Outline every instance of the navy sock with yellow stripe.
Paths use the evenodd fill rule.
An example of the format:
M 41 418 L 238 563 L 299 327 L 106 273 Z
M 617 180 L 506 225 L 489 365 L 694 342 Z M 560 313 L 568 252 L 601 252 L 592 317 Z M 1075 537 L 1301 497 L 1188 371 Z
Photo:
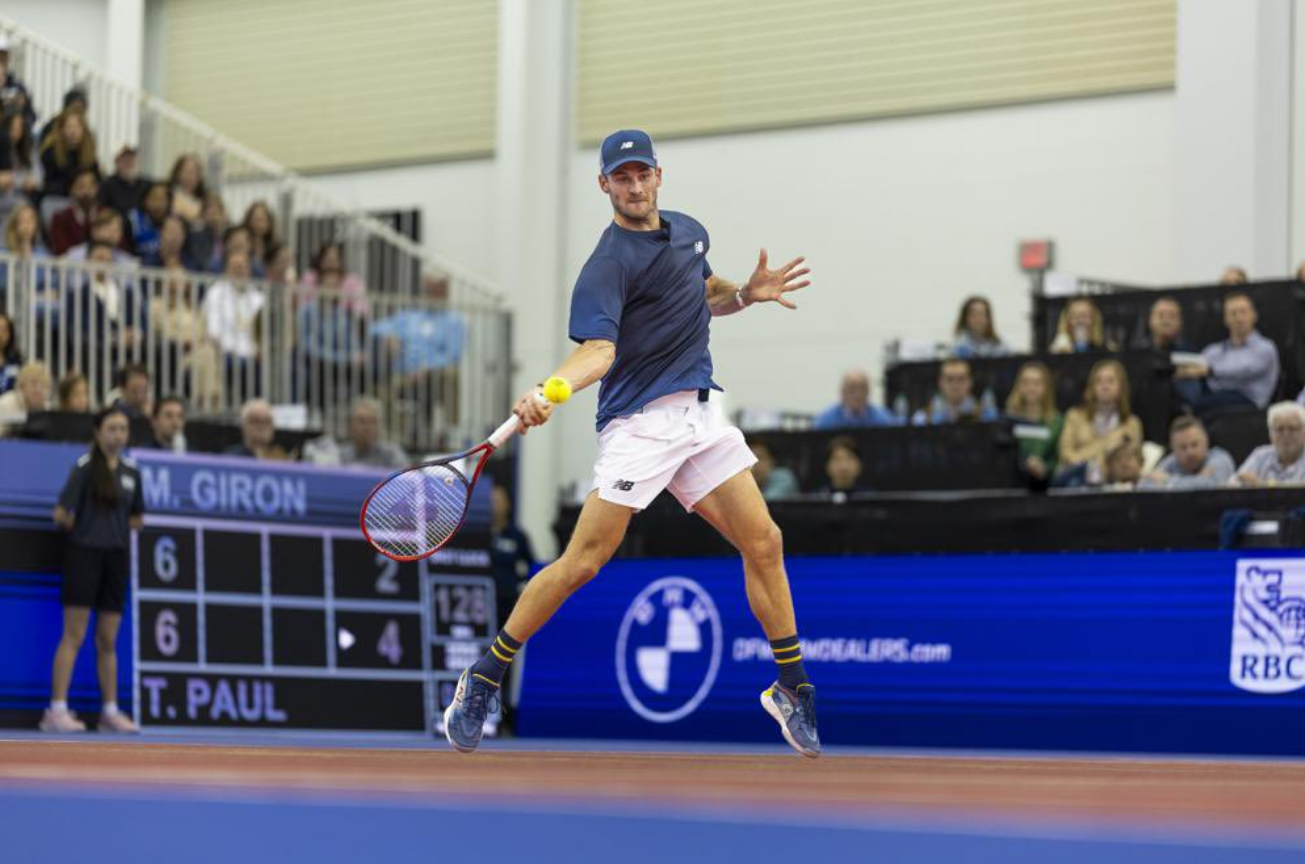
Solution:
M 771 641 L 770 644 L 779 673 L 779 682 L 782 687 L 795 692 L 799 686 L 810 683 L 805 671 L 801 653 L 798 635 L 788 637 Z
M 513 638 L 505 630 L 500 632 L 483 657 L 471 669 L 471 675 L 497 687 L 501 685 L 503 678 L 515 657 L 522 647 L 522 643 Z

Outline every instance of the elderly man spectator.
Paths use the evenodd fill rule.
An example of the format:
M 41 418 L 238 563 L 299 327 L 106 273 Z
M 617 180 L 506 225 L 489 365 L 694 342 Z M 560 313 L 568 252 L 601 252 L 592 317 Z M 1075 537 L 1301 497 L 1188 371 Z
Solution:
M 938 391 L 931 401 L 928 409 L 919 409 L 912 418 L 913 425 L 939 425 L 970 422 L 989 422 L 997 420 L 999 415 L 995 405 L 981 404 L 973 395 L 973 379 L 969 362 L 959 359 L 948 359 L 941 364 L 937 381 Z
M 275 430 L 272 409 L 270 403 L 263 399 L 252 399 L 245 403 L 241 411 L 241 425 L 242 441 L 238 444 L 232 445 L 223 451 L 224 455 L 271 460 L 284 460 L 288 458 L 284 449 L 274 443 Z
M 17 424 L 6 425 L 3 420 L 18 420 L 31 412 L 45 411 L 49 400 L 51 385 L 51 376 L 45 364 L 38 361 L 30 361 L 23 366 L 18 374 L 15 387 L 11 390 L 0 396 L 0 438 L 12 433 Z
M 1211 446 L 1204 424 L 1196 417 L 1185 415 L 1174 420 L 1169 429 L 1170 451 L 1139 484 L 1140 488 L 1179 490 L 1220 487 L 1226 485 L 1235 473 L 1236 467 L 1232 457 L 1222 448 Z
M 847 500 L 848 495 L 863 490 L 861 483 L 863 467 L 856 441 L 849 436 L 837 436 L 829 442 L 827 462 L 825 467 L 827 481 L 820 491 L 836 503 L 841 503 Z
M 1251 298 L 1243 292 L 1233 292 L 1224 297 L 1223 318 L 1230 338 L 1208 346 L 1201 352 L 1202 360 L 1197 363 L 1180 365 L 1175 372 L 1175 379 L 1204 379 L 1205 387 L 1194 408 L 1199 415 L 1237 408 L 1265 408 L 1273 396 L 1279 378 L 1279 357 L 1277 347 L 1255 329 L 1258 317 Z
M 401 447 L 395 443 L 382 440 L 381 407 L 376 400 L 365 397 L 355 401 L 349 417 L 349 440 L 339 450 L 340 464 L 347 465 L 399 469 L 409 464 L 409 459 Z
M 766 501 L 794 497 L 800 493 L 800 488 L 795 474 L 788 468 L 776 465 L 776 460 L 768 445 L 763 442 L 754 440 L 748 443 L 757 461 L 751 469 L 754 478 Z
M 184 433 L 186 418 L 186 406 L 184 400 L 174 394 L 162 398 L 154 404 L 151 419 L 151 437 L 137 446 L 142 448 L 183 453 L 187 452 L 187 445 Z
M 840 402 L 823 411 L 814 418 L 814 428 L 818 430 L 829 430 L 861 427 L 902 425 L 904 421 L 888 410 L 870 403 L 870 378 L 864 370 L 850 370 L 844 374 L 841 385 Z
M 1293 402 L 1279 402 L 1269 408 L 1267 420 L 1271 444 L 1257 447 L 1243 463 L 1231 483 L 1245 487 L 1305 484 L 1305 412 L 1305 408 Z

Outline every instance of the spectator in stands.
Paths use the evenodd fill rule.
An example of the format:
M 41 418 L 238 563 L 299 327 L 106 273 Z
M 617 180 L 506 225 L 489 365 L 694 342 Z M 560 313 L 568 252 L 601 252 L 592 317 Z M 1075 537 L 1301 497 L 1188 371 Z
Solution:
M 124 145 L 115 157 L 113 174 L 100 185 L 100 203 L 115 210 L 125 219 L 130 218 L 131 212 L 139 207 L 150 183 L 139 176 L 137 149 L 131 145 Z
M 342 465 L 374 467 L 396 470 L 410 464 L 407 455 L 399 445 L 382 439 L 381 405 L 375 400 L 365 397 L 355 400 L 349 418 L 349 440 L 339 448 L 339 460 Z
M 242 221 L 243 226 L 248 229 L 251 240 L 251 260 L 264 269 L 271 260 L 269 253 L 272 248 L 281 245 L 276 235 L 274 216 L 268 204 L 262 200 L 257 200 L 249 206 Z
M 120 369 L 116 377 L 119 393 L 118 399 L 112 403 L 112 407 L 123 412 L 131 420 L 145 419 L 151 412 L 151 390 L 149 373 L 142 365 L 130 364 Z
M 90 226 L 97 207 L 98 191 L 97 173 L 92 169 L 81 169 L 70 186 L 71 205 L 55 214 L 51 223 L 49 232 L 52 252 L 57 256 L 61 256 L 75 246 L 88 242 L 90 238 Z
M 221 196 L 211 191 L 205 199 L 203 210 L 203 225 L 190 231 L 187 240 L 187 251 L 191 260 L 204 272 L 222 272 L 225 253 L 224 236 L 228 226 L 227 212 Z
M 428 410 L 431 403 L 439 404 L 447 422 L 456 424 L 458 419 L 458 367 L 463 347 L 465 326 L 460 314 L 448 308 L 448 279 L 427 275 L 422 279 L 426 302 L 376 322 L 371 326 L 371 335 L 377 342 L 382 368 L 395 377 L 391 384 L 398 398 L 417 403 L 420 410 Z
M 840 392 L 840 401 L 817 415 L 813 424 L 816 430 L 828 430 L 876 426 L 889 426 L 902 425 L 905 421 L 888 410 L 870 403 L 870 377 L 864 370 L 849 370 L 843 375 Z
M 66 251 L 61 257 L 66 262 L 82 262 L 87 260 L 92 243 L 108 245 L 112 251 L 112 261 L 116 266 L 127 267 L 136 267 L 139 263 L 138 259 L 130 253 L 124 230 L 122 215 L 118 211 L 103 205 L 96 205 L 91 218 L 88 241 L 77 245 Z
M 1203 416 L 1221 411 L 1248 408 L 1264 409 L 1276 390 L 1279 374 L 1279 357 L 1276 345 L 1256 330 L 1258 317 L 1251 298 L 1243 292 L 1231 292 L 1223 300 L 1223 319 L 1229 334 L 1228 339 L 1208 346 L 1201 352 L 1202 362 L 1177 366 L 1175 378 L 1181 380 L 1204 380 L 1204 386 L 1195 406 L 1196 412 Z
M 43 191 L 46 196 L 67 196 L 71 194 L 73 183 L 84 170 L 94 172 L 98 188 L 99 168 L 96 155 L 94 136 L 87 127 L 84 114 L 74 111 L 65 111 L 57 118 L 51 135 L 41 142 L 41 155 L 43 174 Z
M 1241 465 L 1231 483 L 1245 487 L 1252 487 L 1305 484 L 1305 408 L 1293 402 L 1283 401 L 1268 408 L 1267 421 L 1271 443 L 1256 448 Z
M 1302 262 L 1295 272 L 1295 279 L 1299 282 L 1305 282 L 1305 262 Z
M 138 445 L 143 448 L 181 453 L 187 452 L 187 445 L 184 433 L 186 418 L 186 408 L 184 400 L 174 394 L 162 398 L 154 404 L 151 419 L 151 434 L 149 439 Z
M 35 126 L 36 116 L 29 91 L 26 86 L 10 69 L 9 37 L 0 33 L 0 111 L 6 114 L 18 113 L 23 115 L 30 126 Z
M 1131 347 L 1141 350 L 1149 349 L 1164 353 L 1192 351 L 1196 349 L 1183 338 L 1183 319 L 1180 305 L 1174 297 L 1163 296 L 1154 301 L 1149 311 L 1146 334 L 1135 341 Z
M 44 269 L 38 269 L 34 276 L 29 271 L 27 265 L 35 261 L 50 258 L 50 253 L 41 242 L 39 221 L 35 207 L 29 204 L 20 204 L 11 213 L 4 227 L 2 251 L 18 260 L 8 265 L 0 263 L 0 304 L 4 304 L 11 291 L 20 291 L 34 280 L 30 297 L 36 308 L 37 317 L 42 320 L 57 308 L 58 300 L 46 292 L 47 274 Z
M 163 183 L 152 183 L 142 198 L 140 206 L 132 211 L 129 217 L 132 249 L 139 258 L 146 259 L 157 256 L 162 224 L 172 210 L 171 198 L 168 186 Z
M 59 497 L 53 516 L 55 522 L 69 534 L 62 592 L 64 611 L 63 633 L 53 663 L 52 700 L 40 723 L 41 731 L 65 733 L 85 731 L 85 726 L 67 707 L 68 692 L 75 662 L 86 632 L 92 607 L 96 610 L 95 646 L 103 705 L 98 726 L 98 732 L 137 733 L 134 722 L 118 709 L 117 698 L 117 639 L 128 587 L 130 532 L 143 527 L 144 497 L 142 477 L 136 465 L 122 455 L 128 440 L 128 419 L 116 409 L 106 409 L 93 418 L 94 438 L 90 453 L 75 463 Z
M 45 364 L 39 361 L 29 361 L 19 370 L 14 388 L 0 396 L 0 420 L 14 420 L 16 416 L 46 410 L 48 405 L 51 383 L 49 371 Z M 15 426 L 8 426 L 0 422 L 0 438 L 10 434 L 14 431 Z
M 159 353 L 158 367 L 163 381 L 182 382 L 200 413 L 216 411 L 220 405 L 222 389 L 222 366 L 217 344 L 209 338 L 206 319 L 200 310 L 198 286 L 189 280 L 181 266 L 168 267 L 159 292 L 150 299 L 150 319 Z
M 42 184 L 43 176 L 39 152 L 30 123 L 25 114 L 20 111 L 4 115 L 0 121 L 0 223 L 6 221 L 10 213 L 21 204 L 36 201 Z
M 973 396 L 973 378 L 970 365 L 966 360 L 953 358 L 945 361 L 941 364 L 937 381 L 938 391 L 931 400 L 928 409 L 919 409 L 912 418 L 913 425 L 937 425 L 974 422 L 990 422 L 999 418 L 995 405 L 988 404 L 992 394 L 987 393 L 982 403 Z
M 61 305 L 61 333 L 64 337 L 62 349 L 69 364 L 79 361 L 77 342 L 81 343 L 80 359 L 96 363 L 133 351 L 148 330 L 148 310 L 141 301 L 139 289 L 135 282 L 114 265 L 114 250 L 106 243 L 91 243 L 87 263 L 89 272 L 67 282 Z M 73 333 L 67 325 L 78 327 Z
M 1059 453 L 1059 443 L 1065 420 L 1056 407 L 1054 382 L 1049 368 L 1041 361 L 1030 361 L 1021 366 L 1005 407 L 1005 413 L 1013 423 L 1014 434 L 1018 442 L 1021 470 L 1037 486 L 1044 486 L 1056 472 Z
M 174 163 L 168 184 L 171 200 L 171 210 L 184 219 L 188 226 L 199 228 L 203 223 L 203 207 L 208 194 L 203 177 L 203 171 L 197 156 L 190 154 L 182 154 Z
M 252 399 L 244 404 L 241 411 L 241 423 L 242 439 L 241 443 L 232 445 L 222 452 L 226 455 L 272 460 L 284 460 L 288 458 L 286 451 L 274 442 L 275 429 L 271 405 L 265 399 Z
M 825 467 L 827 481 L 820 491 L 838 504 L 846 501 L 849 494 L 862 491 L 861 478 L 863 467 L 856 441 L 850 436 L 843 435 L 832 438 L 827 447 L 827 459 Z
M 1068 411 L 1060 441 L 1060 472 L 1053 483 L 1064 486 L 1099 485 L 1104 476 L 1106 454 L 1122 444 L 1140 447 L 1143 440 L 1143 431 L 1140 419 L 1131 412 L 1128 377 L 1124 367 L 1116 360 L 1109 359 L 1097 362 L 1090 372 L 1082 403 Z
M 55 115 L 42 126 L 37 137 L 38 145 L 43 147 L 46 141 L 51 138 L 58 127 L 59 120 L 63 113 L 70 112 L 77 113 L 85 117 L 88 109 L 88 98 L 85 90 L 80 85 L 76 85 L 64 93 L 60 113 Z
M 1227 484 L 1235 474 L 1236 466 L 1231 456 L 1222 448 L 1210 446 L 1209 436 L 1202 422 L 1192 415 L 1182 415 L 1171 423 L 1169 433 L 1170 453 L 1164 457 L 1139 485 L 1143 488 L 1178 490 L 1221 487 Z
M 1104 491 L 1128 491 L 1134 489 L 1142 476 L 1143 458 L 1141 447 L 1135 443 L 1120 443 L 1106 454 L 1103 482 L 1102 484 Z
M 1246 270 L 1240 266 L 1230 265 L 1223 272 L 1220 277 L 1219 284 L 1224 285 L 1243 285 L 1249 283 L 1249 278 Z
M 288 245 L 277 245 L 269 248 L 266 270 L 266 278 L 272 285 L 293 286 L 297 281 L 297 275 L 294 265 L 294 252 Z
M 754 440 L 748 443 L 757 461 L 751 469 L 754 478 L 764 497 L 767 501 L 794 497 L 801 493 L 796 476 L 790 469 L 776 464 L 776 460 L 768 445 L 761 441 Z
M 229 241 L 225 277 L 211 285 L 205 294 L 202 307 L 209 338 L 215 341 L 223 356 L 224 378 L 224 392 L 244 394 L 256 389 L 258 360 L 261 354 L 260 338 L 262 313 L 266 303 L 266 296 L 262 289 L 250 283 L 250 271 L 248 254 L 237 250 Z
M 952 354 L 958 358 L 967 359 L 982 357 L 1004 356 L 1011 353 L 996 333 L 990 301 L 985 297 L 976 295 L 966 299 L 961 307 L 955 327 Z
M 60 379 L 57 386 L 57 409 L 62 412 L 77 413 L 90 413 L 91 409 L 89 382 L 85 375 L 77 372 L 69 372 Z
M 1086 297 L 1077 297 L 1070 300 L 1062 312 L 1058 321 L 1056 335 L 1048 349 L 1053 353 L 1080 353 L 1092 351 L 1113 351 L 1117 348 L 1105 335 L 1102 315 L 1093 301 Z
M 16 384 L 18 374 L 23 364 L 23 356 L 18 346 L 17 334 L 12 318 L 7 314 L 0 311 L 0 395 L 10 391 Z
M 246 266 L 252 278 L 261 279 L 265 274 L 264 269 L 252 260 L 252 241 L 248 230 L 242 225 L 228 227 L 225 233 L 223 242 L 224 246 L 223 269 L 225 270 L 227 260 L 234 255 L 243 255 L 248 262 Z
M 159 242 L 154 254 L 143 257 L 142 263 L 147 266 L 159 268 L 172 268 L 179 267 L 186 270 L 194 270 L 198 269 L 187 255 L 186 250 L 187 229 L 184 221 L 178 214 L 170 214 L 164 218 L 159 233 Z
M 297 346 L 309 364 L 307 385 L 310 399 L 326 400 L 327 404 L 346 404 L 354 394 L 354 384 L 361 379 L 359 372 L 367 358 L 363 333 L 369 306 L 362 280 L 345 271 L 342 246 L 331 241 L 322 247 L 315 258 L 313 267 L 304 277 L 299 297 L 301 305 L 297 314 Z

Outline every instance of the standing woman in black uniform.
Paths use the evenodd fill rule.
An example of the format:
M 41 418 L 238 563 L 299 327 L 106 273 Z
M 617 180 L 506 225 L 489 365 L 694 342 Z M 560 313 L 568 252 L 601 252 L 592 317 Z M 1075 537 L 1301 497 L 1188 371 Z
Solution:
M 96 611 L 95 639 L 98 676 L 104 702 L 97 731 L 131 733 L 138 731 L 132 720 L 118 709 L 116 643 L 127 593 L 130 531 L 141 528 L 144 510 L 141 477 L 135 464 L 122 455 L 129 433 L 127 415 L 119 408 L 108 408 L 94 417 L 94 439 L 89 453 L 79 458 L 69 475 L 54 512 L 54 520 L 69 533 L 62 586 L 64 613 L 63 634 L 53 661 L 52 701 L 39 726 L 45 732 L 82 732 L 87 727 L 68 709 L 68 693 L 76 657 L 85 637 L 92 609 Z

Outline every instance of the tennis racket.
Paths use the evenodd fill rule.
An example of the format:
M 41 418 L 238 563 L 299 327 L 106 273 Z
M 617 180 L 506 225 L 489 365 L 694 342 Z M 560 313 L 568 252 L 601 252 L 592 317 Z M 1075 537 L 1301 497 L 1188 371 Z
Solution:
M 393 474 L 376 486 L 364 502 L 360 517 L 361 530 L 369 543 L 379 552 L 394 560 L 404 562 L 420 560 L 433 554 L 453 538 L 464 523 L 474 487 L 489 457 L 523 428 L 521 420 L 514 415 L 494 431 L 485 442 L 468 450 L 421 463 Z M 477 456 L 481 456 L 469 476 L 458 464 Z M 548 402 L 540 393 L 541 401 Z

